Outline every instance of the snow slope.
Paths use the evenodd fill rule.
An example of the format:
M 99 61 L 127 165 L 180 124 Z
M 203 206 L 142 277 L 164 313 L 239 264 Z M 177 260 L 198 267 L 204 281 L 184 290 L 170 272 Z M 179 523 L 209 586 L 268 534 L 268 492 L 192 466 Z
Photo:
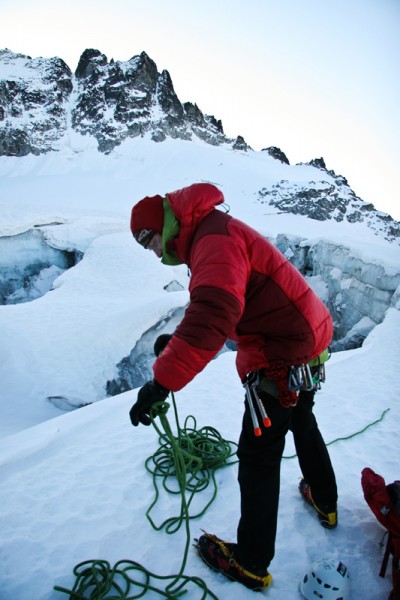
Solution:
M 128 218 L 132 204 L 145 195 L 166 192 L 203 179 L 219 184 L 233 213 L 273 239 L 279 233 L 346 243 L 350 250 L 393 269 L 399 269 L 398 250 L 359 224 L 319 222 L 279 213 L 256 201 L 256 191 L 283 178 L 302 183 L 318 176 L 318 170 L 308 166 L 290 167 L 257 152 L 252 156 L 202 144 L 168 141 L 158 145 L 145 139 L 131 141 L 107 157 L 96 152 L 88 140 L 71 135 L 71 146 L 47 156 L 1 159 L 0 236 L 18 235 L 37 225 L 54 247 L 84 252 L 84 259 L 55 280 L 51 291 L 30 303 L 0 306 L 0 471 L 1 475 L 0 556 L 0 599 L 5 600 L 55 600 L 66 596 L 53 590 L 54 585 L 73 587 L 73 565 L 88 559 L 133 560 L 161 576 L 179 572 L 187 537 L 183 529 L 173 535 L 153 530 L 144 515 L 154 496 L 151 478 L 143 463 L 158 447 L 158 437 L 153 428 L 132 428 L 127 414 L 137 395 L 135 390 L 105 400 L 105 382 L 116 375 L 116 363 L 129 353 L 137 340 L 175 308 L 183 307 L 188 300 L 186 267 L 165 267 L 131 240 Z M 360 483 L 361 469 L 369 465 L 389 482 L 400 477 L 398 469 L 400 411 L 397 393 L 400 311 L 392 307 L 359 349 L 335 354 L 328 363 L 328 380 L 318 394 L 315 411 L 327 443 L 345 437 L 329 446 L 339 485 L 339 527 L 333 531 L 324 530 L 296 492 L 300 473 L 296 458 L 285 458 L 282 465 L 281 498 L 276 553 L 271 569 L 274 584 L 264 595 L 276 600 L 301 598 L 298 584 L 313 559 L 328 555 L 342 560 L 350 569 L 353 599 L 376 600 L 387 597 L 390 589 L 390 572 L 383 581 L 378 575 L 382 556 L 381 541 L 383 530 L 364 501 Z M 180 421 L 190 414 L 196 416 L 198 428 L 207 424 L 217 428 L 226 440 L 237 440 L 241 426 L 243 390 L 235 372 L 234 352 L 226 352 L 210 363 L 194 381 L 176 395 Z M 191 537 L 198 536 L 202 528 L 226 539 L 234 539 L 239 513 L 239 495 L 236 464 L 217 472 L 218 496 L 203 518 L 191 522 Z M 252 592 L 209 571 L 190 548 L 185 574 L 201 577 L 220 600 L 253 597 Z M 157 523 L 177 513 L 177 499 L 163 492 Z M 72 406 L 48 402 L 48 396 L 62 396 L 77 404 L 93 403 L 68 413 Z M 185 289 L 169 292 L 164 289 L 173 280 Z M 289 433 L 285 456 L 295 453 Z M 191 588 L 186 598 L 201 598 L 199 590 Z M 3 256 L 12 260 L 12 247 L 6 244 Z M 209 497 L 208 491 L 196 500 L 195 508 Z M 160 595 L 150 591 L 145 597 L 156 598 Z

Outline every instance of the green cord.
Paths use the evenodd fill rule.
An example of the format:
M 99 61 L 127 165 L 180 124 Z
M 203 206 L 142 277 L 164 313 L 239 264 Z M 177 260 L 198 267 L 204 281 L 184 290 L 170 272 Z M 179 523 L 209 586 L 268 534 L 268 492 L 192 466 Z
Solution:
M 180 428 L 174 395 L 171 391 L 177 436 L 174 436 L 166 415 L 169 408 L 169 403 L 158 403 L 153 406 L 151 413 L 152 423 L 159 435 L 160 446 L 156 453 L 145 461 L 145 465 L 148 472 L 152 475 L 155 492 L 155 497 L 145 515 L 156 531 L 163 529 L 169 534 L 176 533 L 184 522 L 186 530 L 186 539 L 184 555 L 180 570 L 177 575 L 162 576 L 152 573 L 136 562 L 128 560 L 120 560 L 112 567 L 106 560 L 90 560 L 82 562 L 74 567 L 73 572 L 76 578 L 72 590 L 55 585 L 54 590 L 69 594 L 70 600 L 135 600 L 144 596 L 150 590 L 169 600 L 176 600 L 186 593 L 188 585 L 193 584 L 204 592 L 199 600 L 218 599 L 207 587 L 204 581 L 197 577 L 189 577 L 183 574 L 187 561 L 191 538 L 190 531 L 190 520 L 202 516 L 213 502 L 217 494 L 215 472 L 218 468 L 235 464 L 237 460 L 228 461 L 236 454 L 236 444 L 223 439 L 216 429 L 208 426 L 196 431 L 196 420 L 191 416 L 187 417 L 183 429 Z M 157 526 L 150 515 L 160 496 L 157 478 L 162 478 L 162 485 L 168 493 L 180 495 L 181 499 L 180 515 L 169 518 Z M 195 494 L 206 489 L 213 482 L 213 492 L 210 500 L 197 515 L 189 515 L 189 508 Z M 371 427 L 382 421 L 389 409 L 382 411 L 381 417 L 355 433 L 332 440 L 327 446 L 331 445 L 339 441 L 348 440 L 361 434 Z M 171 582 L 162 591 L 151 584 L 152 579 Z M 161 427 L 156 424 L 154 416 L 159 416 Z M 297 458 L 295 455 L 282 457 L 288 459 Z M 170 484 L 171 478 L 175 485 L 173 489 Z M 139 591 L 132 596 L 134 587 Z M 138 576 L 140 581 L 134 579 L 131 575 Z M 189 493 L 188 500 L 185 492 Z
M 216 429 L 209 427 L 204 427 L 197 431 L 195 417 L 186 417 L 184 428 L 180 427 L 174 394 L 171 392 L 177 435 L 173 435 L 166 413 L 168 409 L 168 404 L 154 405 L 154 411 L 159 416 L 161 427 L 159 427 L 153 418 L 152 422 L 159 436 L 160 447 L 154 455 L 146 460 L 146 469 L 152 474 L 155 493 L 155 497 L 146 513 L 147 518 L 154 529 L 159 530 L 164 529 L 169 534 L 176 533 L 184 522 L 186 530 L 186 541 L 183 560 L 180 571 L 173 581 L 167 586 L 166 591 L 173 592 L 173 588 L 182 577 L 186 564 L 191 540 L 190 529 L 190 520 L 202 516 L 214 500 L 217 494 L 217 486 L 215 478 L 215 471 L 219 468 L 233 464 L 238 461 L 227 462 L 236 452 L 236 444 L 224 440 Z M 151 513 L 159 497 L 158 478 L 162 478 L 162 485 L 167 492 L 181 495 L 181 507 L 179 516 L 169 518 L 157 526 L 151 517 Z M 197 515 L 190 515 L 189 509 L 195 494 L 206 489 L 209 485 L 213 481 L 213 491 L 211 499 Z M 178 489 L 174 489 L 169 485 L 170 479 L 178 484 Z M 188 426 L 189 422 L 193 423 L 192 427 Z M 185 492 L 189 492 L 188 499 Z
M 354 433 L 347 436 L 339 437 L 327 443 L 326 442 L 326 447 L 332 445 L 340 441 L 343 441 L 351 439 L 363 433 L 371 427 L 377 424 L 383 420 L 387 412 L 391 410 L 389 408 L 383 411 L 379 419 L 376 420 L 371 423 L 367 424 L 364 428 Z M 297 457 L 297 454 L 289 456 L 283 456 L 284 459 L 292 459 Z
M 207 587 L 204 581 L 197 577 L 189 577 L 183 574 L 186 566 L 191 540 L 190 521 L 203 515 L 217 496 L 217 485 L 215 475 L 216 469 L 234 464 L 237 460 L 229 461 L 236 453 L 237 444 L 223 439 L 217 430 L 211 427 L 204 427 L 197 431 L 195 417 L 187 417 L 183 429 L 180 427 L 174 394 L 171 392 L 177 436 L 173 435 L 171 427 L 166 415 L 170 405 L 166 402 L 154 404 L 151 411 L 152 424 L 159 435 L 160 446 L 155 454 L 146 460 L 145 467 L 152 476 L 156 496 L 145 514 L 154 530 L 164 529 L 169 534 L 175 533 L 185 523 L 186 541 L 182 564 L 178 574 L 167 576 L 155 575 L 136 562 L 122 559 L 112 567 L 106 560 L 90 560 L 82 562 L 74 567 L 75 582 L 72 590 L 57 586 L 53 589 L 70 595 L 70 600 L 133 600 L 142 597 L 150 590 L 169 600 L 176 600 L 186 593 L 188 584 L 193 584 L 203 591 L 202 600 L 209 598 L 219 600 Z M 170 493 L 180 495 L 181 502 L 180 515 L 168 519 L 157 526 L 150 515 L 160 496 L 157 481 L 160 477 L 165 490 Z M 206 489 L 212 481 L 213 486 L 212 497 L 197 515 L 189 515 L 189 509 L 195 494 Z M 170 581 L 163 591 L 150 584 L 152 579 Z M 139 590 L 137 594 L 131 596 L 133 587 Z M 131 577 L 131 571 L 134 576 L 139 575 L 139 582 Z M 160 421 L 159 427 L 155 420 L 156 415 Z
M 173 435 L 164 411 L 159 416 L 163 432 L 153 420 L 153 425 L 160 436 L 159 441 L 160 446 L 157 452 L 146 460 L 145 466 L 147 470 L 153 477 L 153 483 L 156 497 L 145 514 L 154 529 L 159 530 L 164 529 L 168 533 L 175 533 L 180 527 L 185 518 L 194 519 L 201 517 L 205 513 L 216 497 L 218 488 L 215 477 L 216 470 L 236 463 L 237 459 L 229 461 L 236 453 L 237 443 L 224 440 L 215 428 L 207 426 L 197 430 L 195 417 L 191 416 L 187 417 L 183 428 L 180 427 L 174 398 L 172 394 L 177 430 L 177 437 Z M 167 492 L 173 494 L 181 494 L 181 508 L 180 515 L 168 519 L 158 526 L 154 522 L 150 515 L 159 498 L 158 479 L 162 479 L 162 485 Z M 211 498 L 201 511 L 194 515 L 189 515 L 185 505 L 189 508 L 196 493 L 203 491 L 213 482 L 213 490 Z M 180 493 L 185 489 L 189 494 L 188 499 Z
M 76 578 L 72 590 L 55 585 L 54 590 L 69 594 L 70 600 L 134 600 L 142 597 L 149 591 L 156 593 L 161 597 L 170 600 L 176 600 L 187 592 L 186 587 L 192 583 L 204 591 L 200 600 L 204 600 L 209 597 L 215 600 L 219 599 L 207 587 L 202 579 L 195 577 L 190 577 L 181 575 L 161 576 L 152 573 L 136 562 L 128 560 L 118 561 L 112 568 L 108 561 L 102 560 L 89 560 L 80 563 L 74 567 L 73 572 Z M 151 579 L 167 581 L 173 579 L 172 583 L 163 591 L 151 584 Z M 181 583 L 175 590 L 168 590 L 178 578 Z

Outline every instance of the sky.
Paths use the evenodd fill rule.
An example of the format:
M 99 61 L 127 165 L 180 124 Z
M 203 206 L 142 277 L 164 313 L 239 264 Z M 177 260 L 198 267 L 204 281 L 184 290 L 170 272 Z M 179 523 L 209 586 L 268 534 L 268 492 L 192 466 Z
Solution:
M 144 51 L 156 62 L 159 72 L 168 69 L 180 102 L 195 102 L 203 112 L 222 120 L 225 133 L 232 138 L 240 134 L 255 151 L 278 145 L 293 164 L 323 157 L 328 168 L 345 176 L 357 195 L 400 220 L 400 195 L 396 181 L 400 156 L 400 0 L 211 0 L 112 0 L 59 1 L 49 0 L 0 0 L 0 46 L 33 57 L 60 56 L 74 71 L 85 48 L 97 48 L 110 59 L 125 61 Z

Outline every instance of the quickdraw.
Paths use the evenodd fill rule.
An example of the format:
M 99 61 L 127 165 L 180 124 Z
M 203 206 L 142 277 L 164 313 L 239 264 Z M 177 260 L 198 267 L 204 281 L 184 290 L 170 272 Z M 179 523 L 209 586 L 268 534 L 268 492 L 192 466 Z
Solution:
M 315 366 L 310 367 L 309 364 L 294 365 L 289 367 L 288 388 L 291 391 L 297 392 L 301 390 L 308 391 L 314 391 L 320 389 L 322 384 L 326 378 L 325 369 L 325 365 L 321 363 Z

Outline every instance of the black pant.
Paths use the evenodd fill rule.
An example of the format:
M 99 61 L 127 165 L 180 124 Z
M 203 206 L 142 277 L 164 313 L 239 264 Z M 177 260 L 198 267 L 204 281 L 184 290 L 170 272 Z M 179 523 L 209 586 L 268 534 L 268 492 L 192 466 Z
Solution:
M 327 449 L 312 411 L 314 392 L 301 391 L 296 407 L 284 408 L 274 396 L 260 392 L 260 396 L 265 406 L 272 423 L 269 429 L 262 428 L 262 434 L 259 438 L 254 435 L 252 422 L 247 402 L 238 446 L 239 468 L 238 478 L 241 492 L 241 516 L 238 527 L 238 559 L 250 567 L 268 567 L 274 555 L 280 484 L 280 468 L 287 430 L 291 429 L 301 470 L 304 478 L 311 487 L 313 498 L 317 505 L 327 504 L 334 507 L 337 500 L 337 490 L 335 476 Z

